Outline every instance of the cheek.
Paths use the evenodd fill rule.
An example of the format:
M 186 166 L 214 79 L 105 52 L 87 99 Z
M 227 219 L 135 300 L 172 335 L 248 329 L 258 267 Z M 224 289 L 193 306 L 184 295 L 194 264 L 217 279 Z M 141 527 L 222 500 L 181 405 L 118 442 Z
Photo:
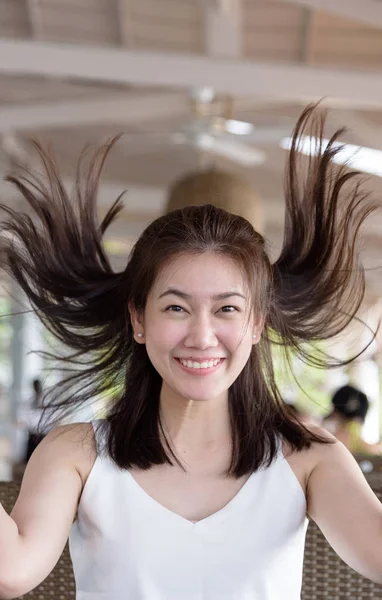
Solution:
M 249 358 L 253 347 L 252 333 L 249 329 L 244 331 L 241 328 L 239 331 L 233 332 L 230 338 L 229 345 L 230 351 L 234 354 L 235 358 L 235 362 L 245 364 Z
M 228 348 L 233 352 L 235 351 L 240 352 L 245 351 L 246 347 L 251 343 L 251 337 L 247 328 L 242 324 L 235 324 L 231 323 L 226 325 L 222 325 L 217 331 L 216 333 L 221 342 Z
M 146 331 L 147 343 L 155 352 L 155 349 L 170 349 L 178 345 L 187 335 L 187 329 L 185 325 L 179 321 L 175 322 L 168 319 L 156 319 L 155 323 L 149 324 L 148 322 Z

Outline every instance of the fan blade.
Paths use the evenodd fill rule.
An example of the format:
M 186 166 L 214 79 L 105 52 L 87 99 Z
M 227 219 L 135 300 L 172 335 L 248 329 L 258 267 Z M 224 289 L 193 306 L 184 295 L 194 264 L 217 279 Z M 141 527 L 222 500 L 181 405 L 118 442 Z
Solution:
M 155 153 L 174 143 L 174 133 L 162 133 L 164 132 L 157 133 L 144 132 L 131 134 L 129 133 L 123 134 L 119 142 L 121 144 L 123 153 L 126 155 L 136 156 L 146 154 Z
M 281 126 L 269 127 L 265 126 L 258 127 L 254 126 L 252 130 L 247 134 L 243 136 L 246 142 L 252 143 L 258 145 L 279 144 L 281 140 L 286 137 L 290 137 L 292 133 L 293 127 L 285 126 Z M 232 133 L 228 133 L 224 136 L 232 137 Z
M 248 145 L 238 142 L 232 138 L 228 139 L 221 137 L 216 138 L 208 135 L 202 135 L 195 138 L 193 145 L 200 149 L 214 153 L 244 166 L 251 166 L 260 165 L 264 163 L 266 159 L 265 153 Z

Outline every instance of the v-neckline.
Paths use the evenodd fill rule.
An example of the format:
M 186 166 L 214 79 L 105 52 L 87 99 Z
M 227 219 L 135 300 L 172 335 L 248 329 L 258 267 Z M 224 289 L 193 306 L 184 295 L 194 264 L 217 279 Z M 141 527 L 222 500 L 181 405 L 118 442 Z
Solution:
M 240 489 L 228 503 L 219 510 L 204 518 L 195 522 L 184 517 L 163 505 L 142 488 L 142 487 L 136 480 L 130 471 L 126 470 L 127 475 L 137 491 L 142 495 L 158 509 L 183 523 L 188 527 L 192 529 L 198 529 L 217 521 L 220 522 L 233 510 L 235 506 L 245 494 L 252 480 L 256 473 L 251 473 Z

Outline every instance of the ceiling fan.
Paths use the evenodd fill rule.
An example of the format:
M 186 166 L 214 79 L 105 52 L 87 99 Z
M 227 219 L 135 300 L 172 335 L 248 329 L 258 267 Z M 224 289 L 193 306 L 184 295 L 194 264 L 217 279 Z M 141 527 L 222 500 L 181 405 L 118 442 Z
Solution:
M 266 153 L 263 148 L 269 145 L 278 145 L 282 139 L 290 136 L 294 123 L 289 118 L 279 119 L 273 124 L 262 124 L 258 126 L 248 122 L 232 119 L 233 101 L 232 97 L 219 97 L 209 85 L 191 89 L 190 98 L 191 102 L 192 118 L 184 122 L 179 128 L 172 132 L 166 133 L 145 132 L 133 134 L 126 134 L 123 138 L 126 142 L 126 148 L 130 146 L 132 155 L 151 151 L 169 144 L 174 145 L 185 145 L 203 153 L 213 164 L 214 156 L 219 156 L 243 166 L 253 166 L 263 164 L 266 160 Z
M 233 97 L 219 96 L 212 87 L 205 86 L 190 89 L 191 118 L 186 120 L 177 128 L 169 132 L 155 132 L 145 131 L 134 133 L 127 133 L 122 136 L 121 142 L 124 154 L 133 155 L 139 155 L 157 151 L 172 145 L 191 147 L 197 151 L 204 166 L 213 166 L 218 156 L 244 167 L 249 167 L 263 164 L 267 161 L 266 146 L 275 145 L 279 146 L 282 140 L 289 137 L 294 125 L 294 121 L 288 118 L 283 118 L 272 116 L 270 120 L 262 121 L 257 125 L 233 118 Z M 14 132 L 9 132 L 2 135 L 2 146 L 9 158 L 21 160 L 25 152 L 22 142 Z M 26 161 L 29 156 L 25 155 Z

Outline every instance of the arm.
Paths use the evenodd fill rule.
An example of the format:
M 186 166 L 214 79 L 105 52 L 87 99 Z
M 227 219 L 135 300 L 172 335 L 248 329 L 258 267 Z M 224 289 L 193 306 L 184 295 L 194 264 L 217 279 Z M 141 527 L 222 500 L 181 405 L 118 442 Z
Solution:
M 56 428 L 47 435 L 34 452 L 26 468 L 19 496 L 9 517 L 2 508 L 0 514 L 0 598 L 15 598 L 26 593 L 41 583 L 55 566 L 65 546 L 76 511 L 83 485 L 81 477 L 75 466 L 82 448 L 84 424 L 76 424 Z
M 309 477 L 307 489 L 308 514 L 316 523 L 330 544 L 339 556 L 352 568 L 364 576 L 378 583 L 382 583 L 382 505 L 369 486 L 355 460 L 348 450 L 337 440 L 333 445 L 319 445 L 315 449 L 318 459 Z

